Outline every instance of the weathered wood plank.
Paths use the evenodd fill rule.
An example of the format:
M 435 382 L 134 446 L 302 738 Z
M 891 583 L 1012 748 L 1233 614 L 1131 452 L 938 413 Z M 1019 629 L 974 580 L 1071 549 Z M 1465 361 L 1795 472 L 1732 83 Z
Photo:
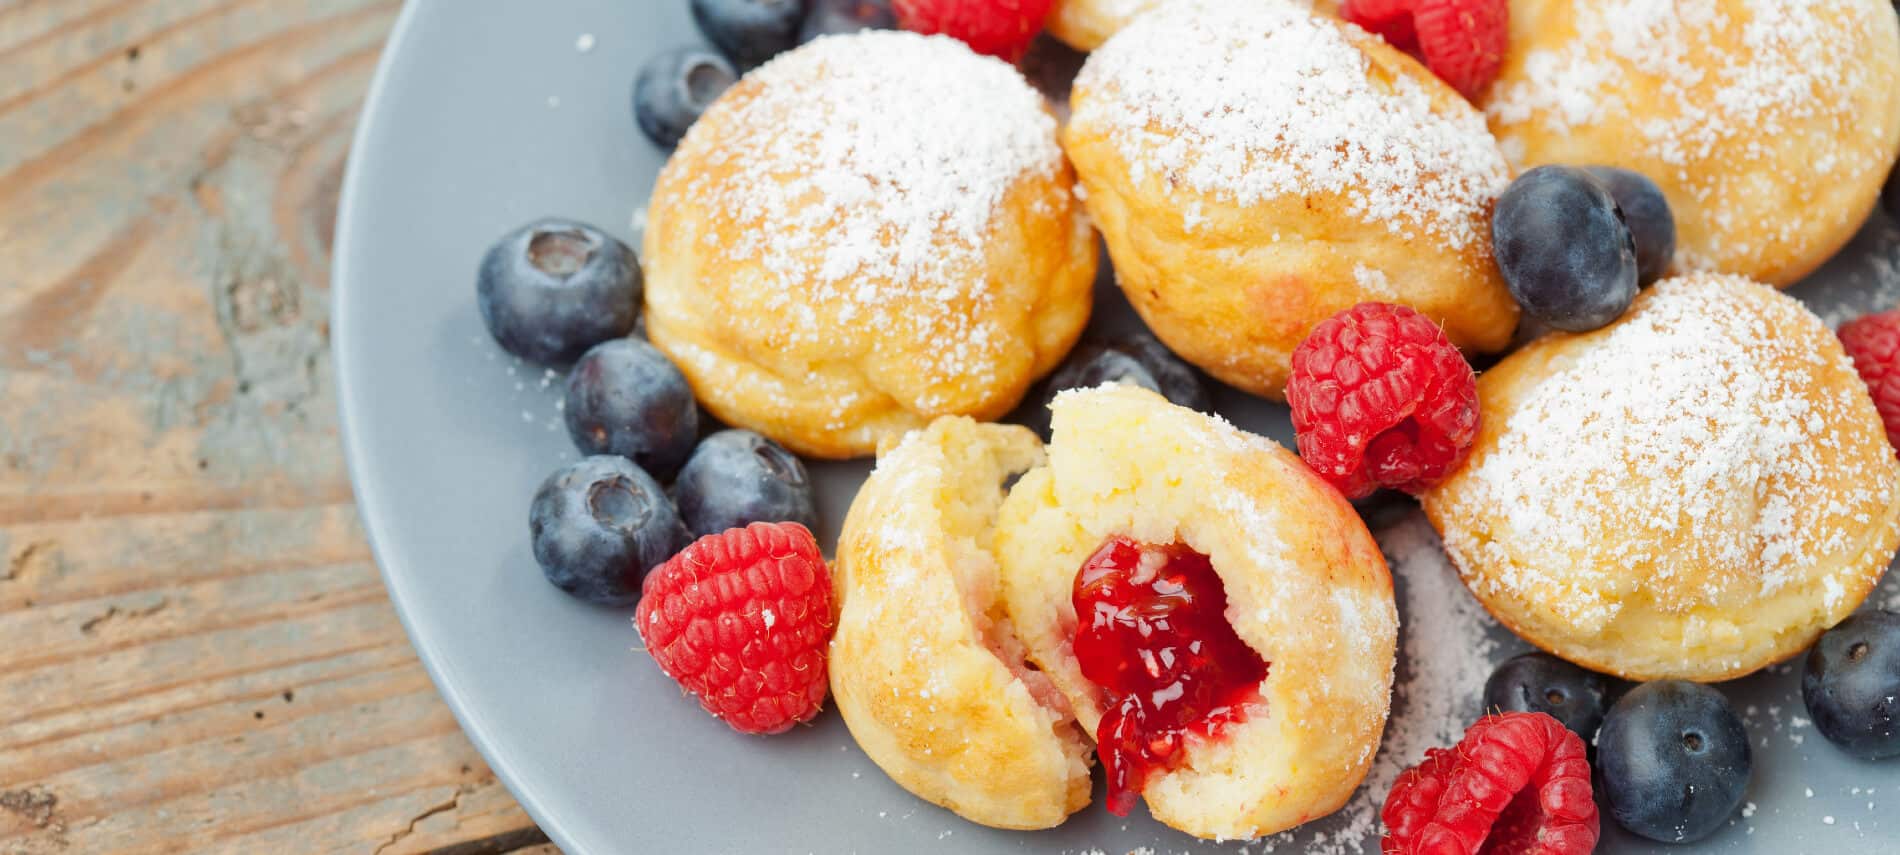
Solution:
M 370 567 L 355 564 L 319 566 L 154 588 L 0 614 L 0 636 L 11 640 L 6 662 L 0 663 L 0 679 L 34 668 L 83 660 L 98 662 L 111 655 L 184 640 L 214 632 L 236 631 L 276 623 L 296 623 L 340 606 L 379 602 L 383 588 Z
M 124 5 L 128 0 L 63 0 L 57 3 L 38 0 L 10 0 L 0 4 L 0 52 L 11 53 L 21 51 L 33 43 L 70 37 L 73 32 L 95 21 L 114 7 Z
M 338 503 L 288 509 L 242 508 L 115 516 L 110 527 L 84 517 L 0 528 L 0 609 L 9 610 L 145 590 L 156 573 L 177 584 L 320 565 L 370 561 L 370 553 L 362 538 L 352 504 Z
M 383 685 L 367 678 L 401 680 L 405 691 L 427 678 L 415 667 L 402 642 L 393 641 L 359 651 L 343 652 L 312 660 L 288 663 L 202 681 L 116 703 L 43 717 L 9 728 L 6 748 L 0 751 L 0 788 L 28 787 L 43 777 L 100 761 L 101 757 L 127 757 L 177 747 L 196 741 L 229 736 L 255 729 L 258 721 L 295 721 L 308 712 L 321 712 L 330 703 L 354 703 L 367 698 L 358 689 Z
M 0 852 L 328 852 L 552 855 L 553 850 L 465 741 L 403 637 L 363 542 L 340 458 L 328 355 L 327 284 L 332 221 L 350 132 L 398 2 L 381 0 L 0 0 L 0 432 L 0 797 Z

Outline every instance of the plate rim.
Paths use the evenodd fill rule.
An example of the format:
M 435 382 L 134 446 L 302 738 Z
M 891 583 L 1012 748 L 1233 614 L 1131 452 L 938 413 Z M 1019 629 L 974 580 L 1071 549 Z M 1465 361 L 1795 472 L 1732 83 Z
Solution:
M 579 855 L 589 851 L 563 830 L 550 808 L 522 783 L 515 769 L 478 712 L 469 705 L 456 679 L 429 640 L 418 633 L 398 576 L 390 569 L 397 561 L 382 530 L 382 514 L 375 484 L 379 479 L 366 467 L 362 445 L 362 408 L 353 403 L 358 397 L 354 359 L 356 333 L 347 310 L 358 298 L 358 222 L 369 160 L 389 82 L 429 0 L 406 0 L 384 43 L 353 132 L 338 199 L 330 277 L 331 362 L 334 370 L 340 438 L 357 515 L 386 591 L 410 645 L 463 733 L 530 819 L 562 852 Z

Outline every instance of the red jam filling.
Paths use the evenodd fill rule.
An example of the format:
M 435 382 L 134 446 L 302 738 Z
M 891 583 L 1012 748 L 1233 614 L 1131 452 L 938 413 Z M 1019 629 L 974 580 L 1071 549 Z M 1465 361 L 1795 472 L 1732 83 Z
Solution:
M 1245 704 L 1258 700 L 1257 689 L 1269 665 L 1239 638 L 1224 616 L 1227 604 L 1224 588 L 1208 557 L 1181 543 L 1154 547 L 1120 536 L 1110 538 L 1080 567 L 1072 595 L 1079 626 L 1073 648 L 1084 676 L 1104 690 L 1106 711 L 1095 737 L 1108 782 L 1107 809 L 1120 816 L 1129 813 L 1153 771 L 1177 768 L 1185 739 L 1191 734 L 1209 738 L 1243 719 Z

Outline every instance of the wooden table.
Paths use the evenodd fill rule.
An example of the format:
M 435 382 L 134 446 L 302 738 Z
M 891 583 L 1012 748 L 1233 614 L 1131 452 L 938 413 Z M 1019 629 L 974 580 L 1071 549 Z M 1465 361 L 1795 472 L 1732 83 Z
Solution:
M 385 0 L 0 0 L 0 483 L 0 853 L 193 852 L 482 853 L 553 849 L 476 754 L 441 701 L 398 624 L 359 527 L 339 446 L 328 335 L 328 254 L 341 174 L 363 96 L 399 3 Z

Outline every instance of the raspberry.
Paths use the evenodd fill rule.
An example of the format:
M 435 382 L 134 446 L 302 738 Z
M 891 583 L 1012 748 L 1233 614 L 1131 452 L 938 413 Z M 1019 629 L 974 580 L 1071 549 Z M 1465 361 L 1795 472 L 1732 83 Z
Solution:
M 1885 426 L 1890 443 L 1900 449 L 1900 309 L 1862 317 L 1841 327 L 1838 333 L 1846 351 L 1866 385 Z
M 976 51 L 1013 62 L 1019 59 L 1042 27 L 1054 0 L 895 0 L 894 6 L 899 25 L 905 29 L 924 34 L 945 34 L 963 41 Z
M 756 523 L 700 538 L 647 575 L 634 620 L 637 629 L 661 670 L 698 698 L 704 709 L 742 733 L 779 733 L 816 715 L 827 693 L 826 649 L 835 625 L 830 575 L 811 532 L 797 523 Z
M 1395 47 L 1418 56 L 1434 73 L 1469 99 L 1475 100 L 1497 75 L 1508 41 L 1508 0 L 1347 0 L 1340 9 L 1343 18 L 1383 37 Z
M 1474 372 L 1438 326 L 1408 307 L 1364 302 L 1319 324 L 1295 350 L 1291 358 L 1292 372 L 1286 391 L 1300 454 L 1307 464 L 1349 498 L 1362 498 L 1383 485 L 1413 493 L 1433 485 L 1463 462 L 1477 433 L 1479 422 Z
M 1381 811 L 1387 830 L 1380 849 L 1384 855 L 1586 855 L 1595 849 L 1601 823 L 1592 791 L 1591 773 L 1582 739 L 1546 714 L 1514 712 L 1488 716 L 1472 726 L 1454 749 L 1430 749 L 1420 764 L 1400 774 Z

